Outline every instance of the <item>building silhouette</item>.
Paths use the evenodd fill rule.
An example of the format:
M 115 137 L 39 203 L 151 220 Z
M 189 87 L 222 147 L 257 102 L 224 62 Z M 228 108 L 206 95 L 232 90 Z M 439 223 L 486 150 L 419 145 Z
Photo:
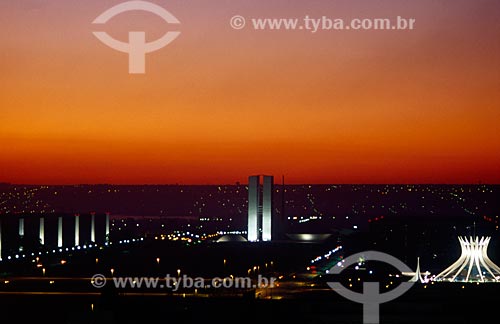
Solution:
M 273 207 L 273 191 L 274 181 L 273 176 L 259 175 L 249 176 L 248 185 L 248 241 L 252 242 L 263 241 L 272 241 Z

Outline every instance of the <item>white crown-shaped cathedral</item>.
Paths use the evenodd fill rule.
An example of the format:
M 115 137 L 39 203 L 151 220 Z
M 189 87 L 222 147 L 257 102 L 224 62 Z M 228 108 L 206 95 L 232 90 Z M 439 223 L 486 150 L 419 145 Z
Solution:
M 490 241 L 491 237 L 478 237 L 472 238 L 462 237 L 458 237 L 462 251 L 460 258 L 454 263 L 436 276 L 434 280 L 439 281 L 462 282 L 500 282 L 500 268 L 490 260 L 487 254 L 488 245 Z

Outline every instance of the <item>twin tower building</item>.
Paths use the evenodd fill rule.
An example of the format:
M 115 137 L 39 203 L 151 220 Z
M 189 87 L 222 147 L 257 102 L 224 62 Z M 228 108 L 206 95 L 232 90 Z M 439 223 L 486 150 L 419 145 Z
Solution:
M 261 175 L 256 175 L 254 176 L 250 176 L 248 182 L 248 225 L 247 240 L 251 242 L 266 241 L 271 241 L 273 238 L 273 232 L 275 233 L 277 229 L 273 216 L 273 202 L 274 180 L 273 176 Z
M 35 215 L 21 215 L 17 217 L 11 215 L 0 217 L 0 261 L 3 256 L 17 253 L 23 250 L 23 245 L 28 245 L 32 248 L 43 246 L 58 248 L 91 243 L 105 243 L 109 237 L 109 214 L 97 215 L 93 213 L 88 214 L 57 214 Z M 270 241 L 280 236 L 279 231 L 282 226 L 274 216 L 273 203 L 274 181 L 273 176 L 261 175 L 249 176 L 248 185 L 248 234 L 247 238 L 248 242 Z

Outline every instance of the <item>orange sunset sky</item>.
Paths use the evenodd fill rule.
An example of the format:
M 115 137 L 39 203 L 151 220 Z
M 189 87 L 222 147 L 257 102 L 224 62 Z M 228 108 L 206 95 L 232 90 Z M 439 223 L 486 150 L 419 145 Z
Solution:
M 145 12 L 122 13 L 101 27 L 92 24 L 93 19 L 121 0 L 0 1 L 0 182 L 48 184 L 101 183 L 132 184 L 158 184 L 162 183 L 209 184 L 245 182 L 248 175 L 258 173 L 284 175 L 290 183 L 500 183 L 500 2 L 495 0 L 343 1 L 265 1 L 151 0 L 170 11 L 182 23 L 177 26 L 168 24 L 153 14 Z M 372 18 L 401 16 L 416 19 L 415 31 L 258 31 L 248 25 L 242 30 L 231 29 L 229 19 L 237 14 L 247 18 L 293 18 L 297 17 Z M 180 36 L 168 46 L 146 56 L 146 75 L 128 74 L 128 55 L 111 49 L 95 38 L 92 32 L 101 28 L 117 39 L 126 41 L 130 30 L 146 31 L 148 41 L 155 40 L 169 30 L 180 30 Z

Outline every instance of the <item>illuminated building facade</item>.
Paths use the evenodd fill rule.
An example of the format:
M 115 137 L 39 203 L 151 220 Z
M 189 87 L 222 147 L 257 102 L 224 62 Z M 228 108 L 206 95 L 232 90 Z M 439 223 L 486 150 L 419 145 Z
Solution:
M 272 241 L 272 220 L 273 208 L 272 204 L 273 198 L 273 189 L 274 181 L 273 176 L 259 175 L 249 176 L 248 189 L 248 241 L 252 242 L 261 241 Z
M 491 237 L 469 237 L 458 237 L 462 250 L 461 255 L 457 261 L 440 273 L 433 279 L 436 281 L 463 282 L 500 282 L 500 268 L 490 260 L 487 254 L 488 247 Z

